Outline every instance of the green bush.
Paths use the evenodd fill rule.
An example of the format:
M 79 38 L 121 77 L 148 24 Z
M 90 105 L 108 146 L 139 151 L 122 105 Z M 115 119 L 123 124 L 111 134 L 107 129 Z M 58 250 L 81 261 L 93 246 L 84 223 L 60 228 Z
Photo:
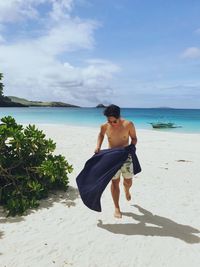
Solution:
M 50 189 L 61 189 L 66 190 L 68 186 L 68 173 L 71 173 L 73 169 L 62 155 L 53 155 L 56 146 L 52 139 L 45 139 L 45 135 L 42 131 L 37 129 L 34 125 L 29 125 L 25 128 L 21 125 L 17 124 L 14 118 L 9 116 L 1 119 L 2 123 L 0 125 L 0 204 L 4 206 L 4 208 L 8 210 L 8 215 L 23 214 L 28 209 L 37 207 L 39 204 L 39 200 L 47 196 Z

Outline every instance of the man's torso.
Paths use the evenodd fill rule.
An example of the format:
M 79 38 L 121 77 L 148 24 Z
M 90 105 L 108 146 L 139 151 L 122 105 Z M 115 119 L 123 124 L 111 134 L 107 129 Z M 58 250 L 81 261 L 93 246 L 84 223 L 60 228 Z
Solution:
M 106 128 L 105 134 L 107 135 L 108 140 L 109 148 L 122 147 L 124 147 L 128 145 L 129 143 L 129 121 L 127 121 L 123 119 L 121 119 L 120 124 L 118 127 L 114 127 L 112 126 L 108 123 L 105 124 L 105 128 Z

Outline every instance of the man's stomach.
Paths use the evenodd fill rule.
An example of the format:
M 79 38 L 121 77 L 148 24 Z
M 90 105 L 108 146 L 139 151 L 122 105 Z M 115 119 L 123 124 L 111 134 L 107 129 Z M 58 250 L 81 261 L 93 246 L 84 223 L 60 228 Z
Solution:
M 125 147 L 129 145 L 129 144 L 128 140 L 127 142 L 115 143 L 108 142 L 109 146 L 109 148 L 116 148 Z

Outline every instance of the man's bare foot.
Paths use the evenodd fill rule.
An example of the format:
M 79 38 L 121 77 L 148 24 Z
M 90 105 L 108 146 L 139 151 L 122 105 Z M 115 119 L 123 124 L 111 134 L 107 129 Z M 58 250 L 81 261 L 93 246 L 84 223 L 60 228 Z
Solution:
M 126 198 L 129 202 L 131 199 L 131 195 L 129 191 L 129 188 L 128 190 L 125 186 L 124 189 L 125 193 L 126 197 Z
M 119 208 L 115 208 L 115 210 L 114 217 L 117 218 L 122 218 L 122 213 L 121 213 Z

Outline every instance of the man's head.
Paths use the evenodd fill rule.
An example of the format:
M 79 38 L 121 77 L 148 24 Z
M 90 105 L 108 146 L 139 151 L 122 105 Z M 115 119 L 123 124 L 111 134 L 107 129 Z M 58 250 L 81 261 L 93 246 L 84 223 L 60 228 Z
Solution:
M 104 114 L 107 118 L 108 119 L 108 123 L 109 123 L 114 126 L 115 124 L 116 126 L 119 122 L 120 116 L 120 107 L 117 106 L 112 104 L 113 105 L 109 105 L 104 111 Z

